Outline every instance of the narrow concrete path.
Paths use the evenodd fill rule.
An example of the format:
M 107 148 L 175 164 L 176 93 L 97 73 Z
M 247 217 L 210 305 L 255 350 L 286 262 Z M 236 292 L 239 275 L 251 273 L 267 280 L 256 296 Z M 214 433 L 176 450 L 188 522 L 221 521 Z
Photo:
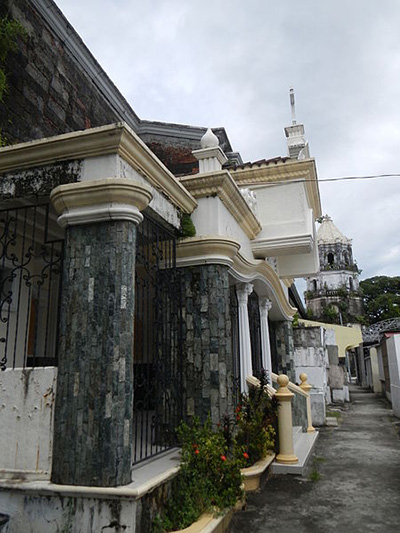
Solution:
M 374 394 L 354 386 L 351 390 L 351 403 L 340 412 L 339 426 L 335 428 L 322 428 L 313 456 L 310 461 L 307 474 L 302 478 L 290 476 L 274 476 L 269 479 L 263 492 L 248 497 L 247 511 L 234 514 L 229 533 L 253 533 L 277 531 L 288 533 L 362 533 L 371 532 L 400 533 L 400 447 L 399 420 L 392 417 L 387 401 Z

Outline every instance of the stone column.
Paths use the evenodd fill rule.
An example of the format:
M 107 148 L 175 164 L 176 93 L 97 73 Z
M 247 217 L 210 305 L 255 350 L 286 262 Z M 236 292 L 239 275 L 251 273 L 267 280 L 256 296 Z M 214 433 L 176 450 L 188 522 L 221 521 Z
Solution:
M 236 285 L 236 290 L 238 301 L 239 338 L 240 373 L 240 383 L 242 392 L 247 392 L 248 388 L 246 381 L 246 377 L 253 374 L 252 363 L 252 358 L 250 332 L 248 310 L 248 297 L 253 290 L 253 285 L 249 283 L 244 283 Z
M 59 215 L 58 223 L 66 228 L 59 333 L 59 361 L 55 409 L 52 481 L 61 484 L 98 486 L 115 486 L 127 484 L 131 481 L 132 449 L 132 437 L 134 297 L 136 226 L 143 218 L 140 212 L 152 198 L 149 188 L 128 179 L 110 178 L 60 186 L 52 191 L 51 200 Z
M 269 380 L 271 380 L 272 367 L 271 352 L 270 339 L 269 335 L 268 314 L 272 306 L 272 302 L 266 298 L 260 298 L 259 302 L 260 318 L 261 334 L 262 356 L 262 361 L 263 367 L 268 373 Z
M 229 280 L 228 267 L 224 265 L 212 264 L 185 267 L 181 269 L 183 301 L 183 320 L 184 326 L 183 337 L 185 405 L 186 417 L 198 416 L 203 423 L 210 414 L 214 427 L 219 423 L 223 415 L 233 411 L 233 366 L 231 346 L 231 326 L 229 300 Z

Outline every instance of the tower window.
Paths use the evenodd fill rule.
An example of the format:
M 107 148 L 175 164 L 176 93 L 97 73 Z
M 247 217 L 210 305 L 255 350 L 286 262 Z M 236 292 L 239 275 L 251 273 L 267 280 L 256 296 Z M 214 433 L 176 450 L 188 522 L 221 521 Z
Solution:
M 328 252 L 327 258 L 328 264 L 332 266 L 334 263 L 334 254 L 330 252 L 329 254 Z
M 353 281 L 353 278 L 350 277 L 349 280 L 349 287 L 352 292 L 354 287 Z

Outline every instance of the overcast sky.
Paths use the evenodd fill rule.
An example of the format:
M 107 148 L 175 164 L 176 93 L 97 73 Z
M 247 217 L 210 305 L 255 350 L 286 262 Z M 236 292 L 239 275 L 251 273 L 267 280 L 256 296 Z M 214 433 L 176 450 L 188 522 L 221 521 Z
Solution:
M 323 183 L 324 178 L 400 173 L 400 0 L 55 0 L 58 6 L 141 119 L 225 128 L 235 151 L 239 151 L 245 161 L 286 155 L 287 149 L 283 128 L 290 124 L 289 87 L 295 88 L 297 122 L 304 123 L 311 153 L 317 164 L 323 213 L 329 214 L 342 232 L 353 240 L 353 251 L 364 278 L 380 275 L 400 275 L 400 177 Z

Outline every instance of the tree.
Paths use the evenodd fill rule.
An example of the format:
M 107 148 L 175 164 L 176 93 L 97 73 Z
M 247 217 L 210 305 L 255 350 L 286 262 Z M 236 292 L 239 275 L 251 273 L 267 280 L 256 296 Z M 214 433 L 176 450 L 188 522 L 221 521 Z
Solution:
M 363 296 L 365 313 L 369 323 L 372 324 L 387 319 L 400 317 L 400 276 L 395 277 L 381 276 L 369 278 L 360 282 L 360 286 L 363 292 Z

